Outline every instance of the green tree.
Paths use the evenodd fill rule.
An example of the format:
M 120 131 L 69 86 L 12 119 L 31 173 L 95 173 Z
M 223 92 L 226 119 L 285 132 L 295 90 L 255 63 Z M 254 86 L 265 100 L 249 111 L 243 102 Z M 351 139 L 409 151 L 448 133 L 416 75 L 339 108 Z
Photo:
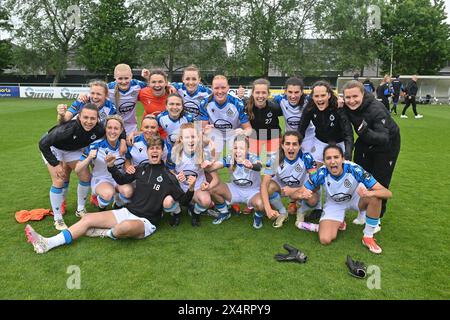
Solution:
M 378 54 L 378 45 L 377 41 L 379 32 L 378 26 L 372 27 L 368 24 L 369 20 L 369 9 L 367 0 L 336 0 L 332 1 L 320 0 L 314 8 L 314 20 L 317 31 L 316 35 L 325 39 L 330 39 L 329 44 L 333 50 L 334 54 L 333 60 L 337 69 L 342 71 L 349 70 L 358 70 L 362 75 L 364 72 L 364 67 L 374 62 Z M 381 4 L 376 1 L 371 1 L 371 5 L 378 5 L 379 9 Z
M 11 43 L 9 39 L 0 40 L 0 73 L 6 68 L 10 67 L 12 62 L 12 47 Z M 0 33 L 11 31 L 11 25 L 9 22 L 9 14 L 7 10 L 2 7 L 0 9 Z M 0 1 L 1 4 L 4 1 Z
M 305 51 L 301 50 L 304 43 L 304 39 L 310 25 L 311 11 L 317 1 L 313 0 L 304 1 L 294 0 L 277 1 L 269 0 L 244 0 L 234 2 L 233 16 L 234 29 L 230 34 L 234 47 L 232 59 L 238 62 L 241 67 L 232 71 L 237 74 L 268 77 L 269 69 L 274 67 L 285 73 L 290 73 L 300 70 L 305 71 L 309 69 L 304 58 Z
M 165 67 L 168 71 L 170 80 L 174 71 L 192 63 L 197 64 L 202 70 L 214 67 L 220 69 L 225 62 L 226 55 L 223 31 L 219 27 L 224 21 L 228 5 L 226 1 L 210 0 L 206 1 L 200 0 L 164 0 L 158 1 L 146 0 L 138 2 L 134 5 L 139 5 L 139 23 L 142 27 L 142 44 L 140 48 L 142 62 L 156 66 Z
M 382 30 L 381 37 L 379 42 L 381 46 L 380 57 L 384 71 L 389 71 L 391 62 L 391 54 L 393 54 L 393 73 L 404 74 L 436 74 L 450 59 L 450 26 L 446 21 L 445 4 L 443 0 L 437 0 L 433 1 L 425 0 L 393 0 L 387 4 L 382 16 Z
M 83 27 L 84 31 L 84 35 L 80 40 L 80 45 L 77 54 L 77 61 L 85 66 L 90 71 L 98 73 L 106 73 L 111 72 L 118 63 L 125 63 L 134 66 L 137 62 L 137 49 L 138 44 L 136 22 L 133 17 L 134 13 L 133 10 L 125 5 L 126 0 L 101 0 L 100 3 L 92 3 L 90 7 L 90 15 Z
M 44 70 L 50 75 L 54 75 L 54 84 L 58 83 L 67 65 L 69 54 L 74 51 L 77 41 L 77 37 L 81 35 L 81 27 L 84 23 L 83 19 L 87 16 L 86 6 L 91 1 L 85 0 L 37 0 L 32 2 L 25 0 L 6 0 L 7 6 L 12 9 L 19 22 L 14 31 L 13 36 L 19 47 L 15 52 L 14 58 L 16 66 L 20 69 L 36 72 L 40 70 Z

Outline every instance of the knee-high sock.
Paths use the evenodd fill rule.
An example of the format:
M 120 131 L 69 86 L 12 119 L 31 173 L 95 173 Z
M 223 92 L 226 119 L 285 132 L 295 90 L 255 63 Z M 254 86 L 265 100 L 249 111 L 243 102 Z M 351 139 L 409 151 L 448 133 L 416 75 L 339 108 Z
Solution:
M 163 208 L 164 212 L 172 214 L 179 214 L 181 213 L 181 209 L 179 204 L 180 203 L 176 202 L 169 208 Z
M 279 193 L 275 192 L 275 194 L 274 192 L 270 198 L 269 196 L 269 201 L 272 206 L 282 215 L 287 215 L 287 211 L 282 202 L 282 201 L 281 197 Z
M 48 244 L 48 248 L 49 250 L 58 246 L 60 246 L 66 244 L 71 244 L 72 242 L 72 236 L 69 230 L 68 231 L 67 229 L 52 237 L 48 238 L 47 237 Z
M 90 188 L 90 181 L 87 182 L 79 181 L 77 191 L 78 202 L 77 203 L 77 210 L 79 211 L 84 209 L 85 208 L 85 204 Z
M 112 199 L 108 200 L 104 199 L 99 195 L 97 195 L 98 205 L 99 203 L 99 208 L 104 208 L 110 204 Z
M 209 209 L 202 206 L 197 203 L 195 203 L 194 208 L 194 213 L 197 214 L 202 214 L 200 213 L 207 211 L 205 210 Z
M 63 188 L 59 188 L 52 186 L 50 190 L 50 200 L 54 216 L 54 221 L 62 219 L 61 206 L 64 199 L 63 196 Z
M 63 198 L 65 201 L 66 197 L 68 191 L 69 185 L 69 181 L 65 181 L 67 182 L 64 182 L 63 191 Z
M 373 218 L 366 216 L 366 222 L 365 227 L 363 231 L 365 237 L 373 237 L 374 231 L 377 226 L 378 226 L 379 222 L 379 218 Z

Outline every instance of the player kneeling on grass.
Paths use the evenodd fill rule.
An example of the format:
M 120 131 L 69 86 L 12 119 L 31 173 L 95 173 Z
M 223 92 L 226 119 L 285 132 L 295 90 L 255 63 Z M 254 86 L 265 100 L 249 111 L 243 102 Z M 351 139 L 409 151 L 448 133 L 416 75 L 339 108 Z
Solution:
M 161 160 L 163 141 L 158 135 L 148 141 L 148 152 L 149 163 L 143 163 L 136 168 L 134 174 L 123 173 L 114 165 L 115 157 L 110 156 L 106 159 L 109 171 L 118 184 L 126 184 L 136 181 L 136 189 L 130 202 L 122 209 L 87 214 L 80 221 L 53 237 L 45 238 L 36 232 L 30 225 L 26 226 L 25 231 L 28 241 L 32 243 L 34 250 L 38 253 L 44 253 L 55 247 L 65 244 L 70 244 L 73 240 L 85 235 L 93 237 L 98 236 L 114 239 L 121 238 L 129 238 L 142 239 L 152 234 L 161 220 L 163 205 L 168 204 L 170 197 L 183 204 L 189 203 L 193 197 L 196 178 L 192 176 L 188 178 L 188 189 L 186 193 L 181 189 L 175 177 L 170 173 Z
M 269 219 L 277 218 L 272 227 L 280 228 L 288 218 L 288 214 L 283 204 L 280 194 L 285 187 L 299 188 L 302 187 L 308 176 L 316 171 L 316 165 L 312 156 L 308 153 L 301 152 L 302 136 L 296 131 L 287 131 L 282 139 L 281 146 L 278 157 L 278 160 L 273 158 L 267 163 L 263 178 L 261 185 L 261 195 L 265 211 Z M 303 200 L 300 204 L 297 210 L 297 222 L 303 222 L 306 212 L 313 209 L 307 206 Z M 291 196 L 289 200 L 294 200 Z
M 316 192 L 322 184 L 326 191 L 326 198 L 319 226 L 319 238 L 321 243 L 325 245 L 329 244 L 336 239 L 339 227 L 344 220 L 346 210 L 357 210 L 361 213 L 365 213 L 366 220 L 362 242 L 364 246 L 368 247 L 371 252 L 379 254 L 382 250 L 373 237 L 374 231 L 379 221 L 382 199 L 387 199 L 392 197 L 392 193 L 375 180 L 371 174 L 366 171 L 360 166 L 351 162 L 344 162 L 344 155 L 342 150 L 339 146 L 333 145 L 329 145 L 324 150 L 323 155 L 325 166 L 318 169 L 317 173 L 311 176 L 304 186 L 294 193 L 292 197 L 306 199 L 311 206 L 319 200 L 319 194 Z
M 261 228 L 264 208 L 260 193 L 260 186 L 261 182 L 260 171 L 262 166 L 257 156 L 250 156 L 249 151 L 249 139 L 244 135 L 239 135 L 234 138 L 232 155 L 229 155 L 221 161 L 210 163 L 206 166 L 206 170 L 217 170 L 226 167 L 230 169 L 231 175 L 231 182 L 226 184 L 221 182 L 216 187 L 212 189 L 211 194 L 214 201 L 216 210 L 221 214 L 213 221 L 213 224 L 219 224 L 231 217 L 228 207 L 226 202 L 233 204 L 245 203 L 250 208 L 255 208 L 253 227 L 257 229 Z

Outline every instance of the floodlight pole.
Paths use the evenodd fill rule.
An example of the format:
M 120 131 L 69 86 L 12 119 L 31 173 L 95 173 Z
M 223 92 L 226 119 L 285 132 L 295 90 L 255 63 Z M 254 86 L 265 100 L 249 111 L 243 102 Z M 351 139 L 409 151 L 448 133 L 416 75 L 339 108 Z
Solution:
M 392 76 L 393 72 L 393 61 L 394 45 L 394 40 L 392 37 L 391 44 L 391 53 L 390 68 L 390 76 Z

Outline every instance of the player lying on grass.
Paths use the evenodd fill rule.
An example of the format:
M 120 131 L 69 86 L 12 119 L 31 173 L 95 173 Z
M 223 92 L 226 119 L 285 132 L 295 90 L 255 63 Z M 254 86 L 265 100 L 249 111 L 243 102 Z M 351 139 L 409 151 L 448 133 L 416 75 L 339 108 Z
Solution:
M 137 167 L 134 174 L 123 173 L 114 165 L 115 157 L 111 156 L 107 158 L 108 170 L 118 184 L 126 184 L 136 181 L 136 188 L 130 203 L 121 209 L 88 214 L 75 224 L 53 237 L 45 238 L 39 234 L 28 224 L 25 229 L 26 235 L 37 253 L 44 253 L 58 246 L 69 244 L 83 235 L 92 236 L 108 237 L 112 239 L 125 238 L 141 239 L 149 236 L 154 232 L 161 219 L 163 207 L 167 208 L 171 204 L 167 201 L 169 197 L 183 204 L 188 204 L 193 196 L 196 177 L 191 175 L 187 180 L 186 194 L 181 188 L 176 178 L 170 173 L 161 160 L 163 141 L 160 136 L 154 136 L 148 143 L 148 152 L 149 163 L 143 163 Z
M 344 155 L 342 150 L 339 146 L 333 145 L 328 145 L 324 150 L 323 156 L 325 166 L 320 168 L 315 174 L 311 176 L 304 186 L 296 190 L 292 188 L 285 188 L 284 192 L 294 198 L 301 199 L 306 199 L 309 205 L 313 205 L 320 200 L 320 195 L 316 192 L 321 185 L 325 189 L 326 195 L 323 211 L 319 226 L 319 239 L 321 243 L 325 245 L 329 244 L 336 239 L 338 230 L 345 217 L 346 210 L 356 210 L 366 215 L 366 220 L 362 242 L 364 246 L 368 247 L 371 252 L 379 254 L 382 250 L 373 238 L 374 230 L 378 224 L 381 210 L 381 201 L 392 197 L 392 193 L 375 180 L 371 174 L 366 171 L 360 166 L 351 162 L 344 162 Z

